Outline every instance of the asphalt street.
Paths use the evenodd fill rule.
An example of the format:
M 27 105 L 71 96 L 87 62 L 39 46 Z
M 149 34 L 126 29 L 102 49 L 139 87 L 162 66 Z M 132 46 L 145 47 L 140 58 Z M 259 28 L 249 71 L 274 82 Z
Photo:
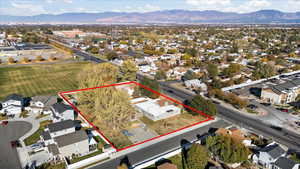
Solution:
M 19 121 L 21 122 L 9 122 L 7 126 L 1 126 L 0 124 L 0 151 L 1 149 L 0 156 L 0 169 L 16 169 L 21 168 L 20 162 L 18 156 L 16 148 L 12 148 L 10 142 L 16 140 L 17 140 L 28 132 L 31 128 L 32 127 L 30 123 Z
M 123 159 L 128 158 L 130 164 L 133 165 L 137 164 L 147 159 L 150 159 L 155 157 L 160 154 L 162 154 L 171 150 L 177 148 L 181 147 L 181 143 L 185 140 L 190 142 L 196 140 L 198 136 L 202 135 L 207 132 L 211 129 L 225 127 L 230 125 L 226 122 L 222 120 L 218 121 L 202 127 L 171 138 L 151 145 L 138 150 L 121 157 L 115 158 L 101 164 L 98 164 L 89 168 L 96 169 L 116 169 L 119 164 Z
M 289 147 L 290 149 L 300 151 L 300 135 L 282 128 L 280 129 L 270 125 L 266 124 L 260 120 L 249 117 L 238 112 L 233 111 L 226 108 L 221 105 L 217 105 L 220 117 L 226 119 L 231 122 L 240 126 L 256 132 L 266 137 L 269 137 L 276 141 L 285 145 Z M 164 84 L 162 84 L 161 87 L 164 92 L 169 95 L 173 97 L 182 101 L 186 100 L 187 99 L 191 99 L 193 96 L 189 93 L 187 93 L 181 90 L 179 90 Z

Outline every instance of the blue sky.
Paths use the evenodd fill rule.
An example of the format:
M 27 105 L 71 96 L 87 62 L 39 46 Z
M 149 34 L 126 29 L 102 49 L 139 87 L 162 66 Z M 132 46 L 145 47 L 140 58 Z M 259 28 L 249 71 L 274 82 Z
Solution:
M 255 11 L 263 9 L 274 9 L 286 12 L 291 12 L 300 11 L 300 0 L 0 0 L 0 14 L 17 15 L 24 15 L 51 14 L 56 14 L 70 12 L 102 12 L 106 11 L 133 12 L 145 12 L 161 10 L 172 9 L 201 10 L 217 10 L 221 11 L 242 13 Z

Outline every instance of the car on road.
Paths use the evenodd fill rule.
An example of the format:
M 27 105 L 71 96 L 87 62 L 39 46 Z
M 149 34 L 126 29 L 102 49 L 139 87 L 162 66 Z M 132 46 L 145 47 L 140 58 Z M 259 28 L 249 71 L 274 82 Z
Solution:
M 287 109 L 281 108 L 277 108 L 278 111 L 279 109 L 279 111 L 288 113 L 290 111 Z
M 21 145 L 19 141 L 20 140 L 15 140 L 10 142 L 12 148 L 20 147 Z
M 271 103 L 259 103 L 262 105 L 267 106 L 271 106 Z
M 253 104 L 250 104 L 246 107 L 252 110 L 254 110 L 258 108 L 257 106 Z
M 1 121 L 1 125 L 4 126 L 8 125 L 8 121 Z

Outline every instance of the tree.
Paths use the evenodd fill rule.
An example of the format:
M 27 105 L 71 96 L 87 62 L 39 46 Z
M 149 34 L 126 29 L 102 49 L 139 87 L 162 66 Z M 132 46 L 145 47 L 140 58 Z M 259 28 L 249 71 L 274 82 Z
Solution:
M 111 51 L 106 54 L 106 58 L 109 60 L 113 60 L 117 58 L 118 58 L 118 54 L 114 51 Z
M 105 128 L 108 126 L 110 126 L 112 130 L 117 131 L 126 128 L 128 124 L 122 122 L 131 120 L 135 115 L 136 111 L 131 105 L 129 97 L 127 93 L 121 90 L 117 90 L 113 87 L 106 87 L 98 90 L 92 91 L 87 91 L 83 92 L 78 95 L 78 103 L 80 107 L 86 111 L 89 118 L 95 124 L 100 125 Z M 102 64 L 92 65 L 88 65 L 79 75 L 79 84 L 80 88 L 88 88 L 98 86 L 102 86 L 116 82 L 119 71 L 117 67 L 109 63 L 104 63 Z
M 162 80 L 167 78 L 166 72 L 163 70 L 158 70 L 155 75 L 155 79 L 158 80 Z
M 189 70 L 183 75 L 182 79 L 184 80 L 188 80 L 197 79 L 198 78 L 196 74 L 197 73 L 192 72 L 194 71 Z
M 210 63 L 209 63 L 207 67 L 207 70 L 210 77 L 212 78 L 216 77 L 219 73 L 219 71 L 217 65 Z
M 215 104 L 213 104 L 213 102 L 209 100 L 204 99 L 201 95 L 195 95 L 197 96 L 193 96 L 195 97 L 191 99 L 193 100 L 188 101 L 187 104 L 189 106 L 195 109 L 203 112 L 209 115 L 215 115 L 217 114 L 217 110 Z M 191 113 L 197 115 L 198 115 L 198 113 L 190 110 Z
M 232 138 L 228 136 L 216 135 L 218 136 L 209 136 L 206 140 L 206 145 L 207 149 L 215 155 L 219 157 L 220 159 L 226 163 L 238 163 L 247 161 L 248 157 L 248 156 L 250 153 L 249 149 L 241 142 Z
M 28 63 L 29 62 L 29 58 L 27 57 L 23 57 L 22 60 L 23 63 Z
M 257 63 L 255 67 L 256 67 L 254 73 L 253 71 L 253 75 L 254 79 L 258 79 L 271 77 L 271 76 L 275 75 L 275 71 L 274 66 L 273 66 L 269 64 Z
M 50 56 L 49 59 L 49 61 L 54 61 L 58 59 L 54 56 Z
M 2 64 L 2 60 L 0 58 L 0 64 Z
M 240 73 L 241 69 L 241 65 L 235 63 L 231 63 L 228 68 L 227 67 L 224 71 L 224 74 L 230 77 L 233 77 L 235 74 Z
M 209 157 L 209 155 L 205 147 L 199 144 L 195 143 L 194 143 L 188 151 L 186 155 L 186 157 L 187 169 L 204 169 L 208 163 Z
M 158 81 L 144 76 L 140 81 L 140 83 L 146 87 L 158 92 L 160 92 L 160 86 Z M 159 95 L 154 93 L 151 91 L 149 91 L 149 90 L 142 87 L 140 87 L 141 95 L 149 97 L 153 99 L 155 99 L 159 97 Z
M 128 166 L 125 164 L 124 163 L 120 164 L 117 168 L 118 169 L 128 169 Z
M 8 60 L 9 65 L 10 64 L 15 63 L 15 61 L 13 57 L 9 57 Z
M 45 59 L 41 56 L 40 55 L 36 56 L 36 59 L 34 60 L 39 61 L 43 61 Z
M 137 74 L 136 76 L 136 74 L 138 70 L 138 69 L 134 62 L 130 60 L 126 60 L 126 62 L 125 60 L 120 68 L 121 78 L 122 81 L 135 81 L 136 79 Z
M 99 48 L 97 47 L 90 47 L 92 48 L 88 49 L 92 54 L 99 54 Z

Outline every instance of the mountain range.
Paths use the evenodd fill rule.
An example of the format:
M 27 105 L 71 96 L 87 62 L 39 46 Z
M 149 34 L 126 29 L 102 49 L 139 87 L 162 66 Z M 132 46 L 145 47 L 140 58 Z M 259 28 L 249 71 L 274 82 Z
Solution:
M 113 12 L 91 13 L 65 13 L 56 15 L 48 14 L 44 14 L 32 16 L 22 16 L 0 15 L 0 23 L 4 24 L 9 23 L 74 23 L 78 23 L 111 24 L 145 24 L 149 23 L 184 24 L 198 24 L 202 23 L 223 24 L 237 23 L 258 24 L 283 23 L 300 23 L 300 12 L 290 13 L 285 13 L 280 11 L 274 10 L 262 10 L 254 12 L 249 13 L 245 13 L 223 12 L 210 10 L 204 11 L 175 10 L 174 10 L 166 10 L 162 11 L 158 11 L 142 13 L 134 12 L 129 13 L 127 12 Z

